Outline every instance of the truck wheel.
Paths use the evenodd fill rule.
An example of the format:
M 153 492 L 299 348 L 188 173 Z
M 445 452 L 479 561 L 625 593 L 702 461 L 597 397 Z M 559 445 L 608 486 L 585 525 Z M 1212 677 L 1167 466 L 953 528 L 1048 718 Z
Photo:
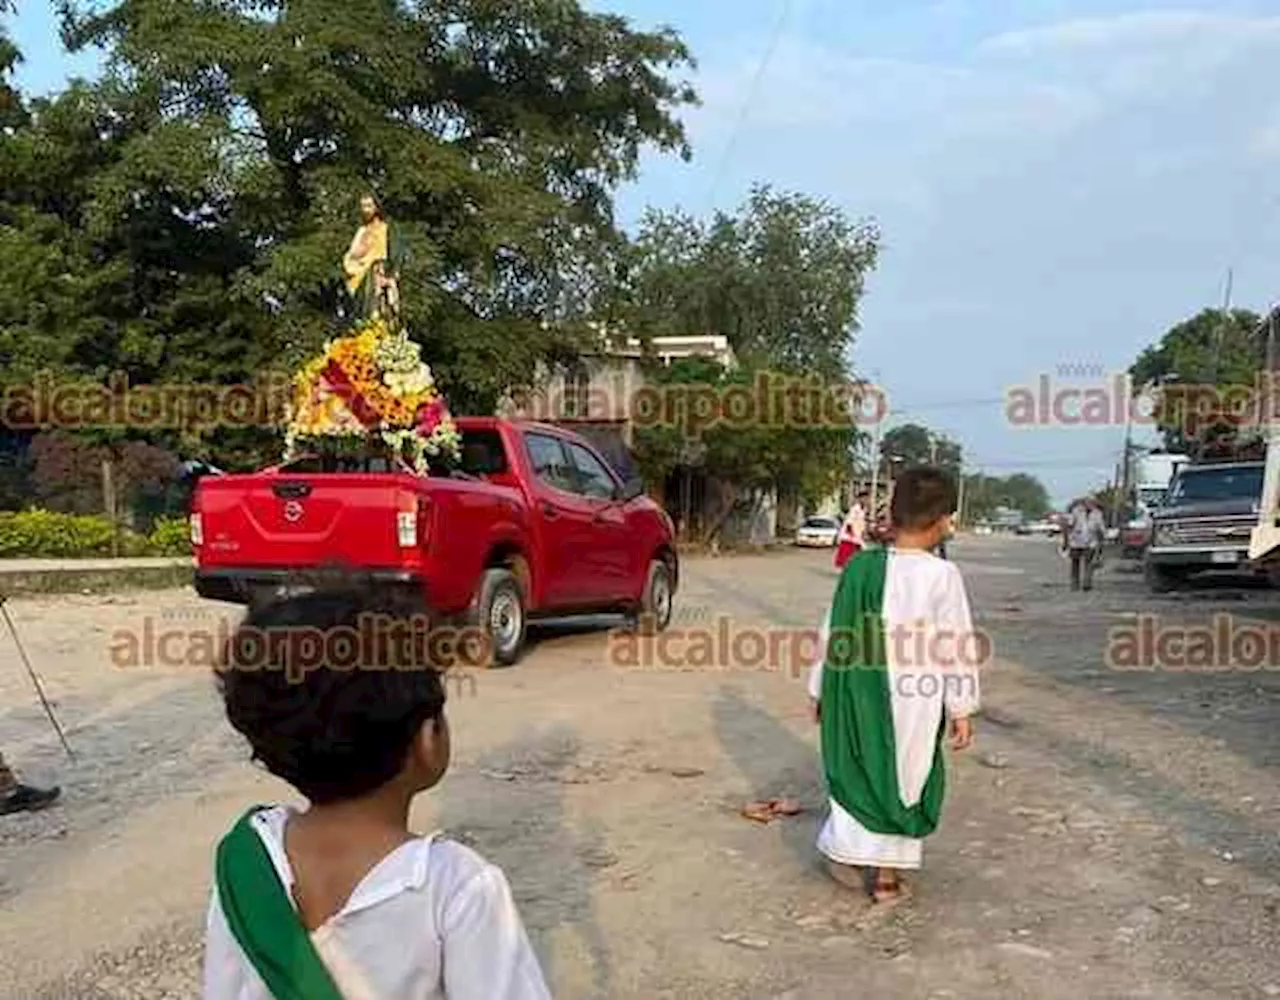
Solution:
M 674 596 L 672 573 L 668 564 L 662 560 L 656 559 L 650 563 L 645 586 L 639 601 L 637 626 L 642 631 L 649 634 L 664 631 L 669 625 L 673 614 Z
M 490 569 L 483 574 L 473 608 L 472 621 L 483 631 L 488 641 L 488 657 L 490 665 L 508 666 L 518 662 L 525 643 L 527 622 L 524 595 L 517 578 L 507 569 Z
M 1149 589 L 1154 593 L 1167 593 L 1175 589 L 1185 582 L 1186 576 L 1183 571 L 1148 563 L 1145 568 L 1145 576 Z

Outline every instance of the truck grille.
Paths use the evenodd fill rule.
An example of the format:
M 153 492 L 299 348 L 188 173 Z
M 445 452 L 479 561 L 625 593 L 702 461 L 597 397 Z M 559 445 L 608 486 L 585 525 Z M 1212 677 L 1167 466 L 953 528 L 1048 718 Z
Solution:
M 1211 520 L 1172 523 L 1161 526 L 1159 532 L 1161 544 L 1169 545 L 1221 545 L 1248 544 L 1254 521 L 1243 521 L 1232 519 L 1213 519 Z

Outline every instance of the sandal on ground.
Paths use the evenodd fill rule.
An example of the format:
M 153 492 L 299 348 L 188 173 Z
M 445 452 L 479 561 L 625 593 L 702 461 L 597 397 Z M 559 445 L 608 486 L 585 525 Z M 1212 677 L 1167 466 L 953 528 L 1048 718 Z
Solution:
M 886 880 L 882 874 L 877 873 L 873 878 L 871 889 L 871 897 L 875 903 L 883 905 L 890 905 L 900 902 L 909 895 L 909 891 L 900 876 L 894 875 L 891 880 Z
M 42 789 L 20 784 L 8 792 L 0 795 L 0 815 L 7 815 L 20 812 L 33 812 L 46 808 L 54 803 L 60 796 L 60 788 Z
M 774 799 L 751 802 L 741 810 L 741 815 L 754 821 L 766 824 L 777 818 L 799 815 L 803 812 L 803 807 L 796 801 L 792 799 Z

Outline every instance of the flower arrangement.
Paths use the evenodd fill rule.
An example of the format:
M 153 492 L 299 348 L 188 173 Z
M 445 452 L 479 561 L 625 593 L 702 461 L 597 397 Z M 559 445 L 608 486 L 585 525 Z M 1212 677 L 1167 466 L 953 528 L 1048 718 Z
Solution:
M 426 473 L 429 457 L 458 458 L 461 440 L 443 399 L 436 388 L 430 368 L 421 360 L 420 347 L 402 331 L 394 331 L 380 318 L 357 327 L 352 334 L 326 343 L 323 353 L 305 364 L 294 378 L 286 437 L 286 461 L 307 450 L 347 446 L 364 448 L 374 439 L 411 463 L 420 473 Z

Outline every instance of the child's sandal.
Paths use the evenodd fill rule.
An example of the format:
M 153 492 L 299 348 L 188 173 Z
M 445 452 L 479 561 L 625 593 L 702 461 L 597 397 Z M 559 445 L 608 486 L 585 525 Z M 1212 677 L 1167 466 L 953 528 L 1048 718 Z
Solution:
M 896 876 L 889 881 L 885 881 L 881 877 L 877 876 L 873 884 L 871 895 L 874 902 L 878 904 L 889 905 L 902 901 L 909 894 L 901 878 Z

